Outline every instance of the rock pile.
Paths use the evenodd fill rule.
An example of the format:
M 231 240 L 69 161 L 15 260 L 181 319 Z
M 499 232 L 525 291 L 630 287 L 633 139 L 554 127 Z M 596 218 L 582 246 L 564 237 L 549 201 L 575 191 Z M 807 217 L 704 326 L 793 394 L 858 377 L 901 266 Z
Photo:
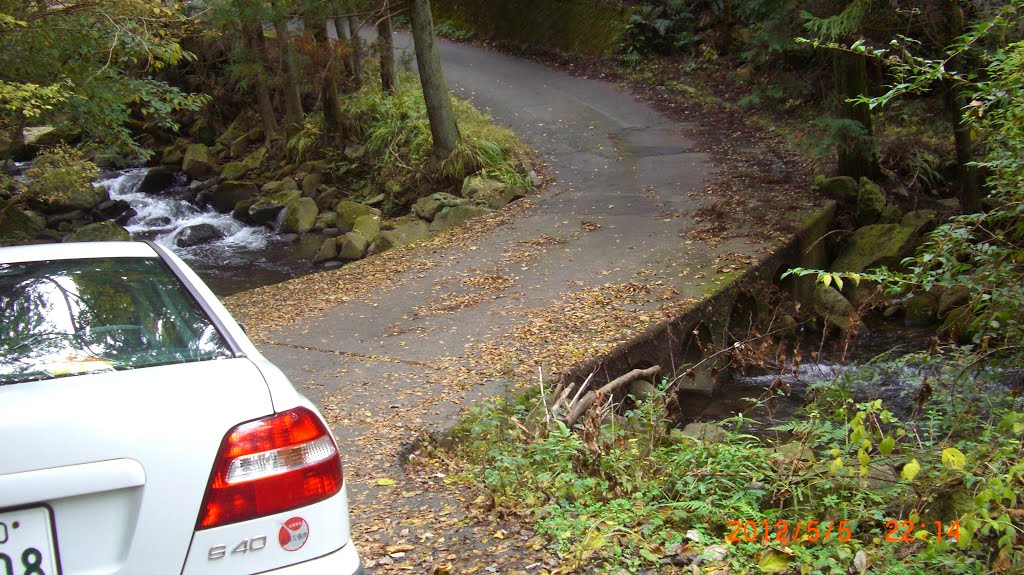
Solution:
M 162 151 L 162 167 L 154 171 L 181 169 L 193 181 L 190 187 L 196 202 L 250 224 L 265 226 L 281 234 L 321 234 L 323 241 L 313 260 L 318 264 L 351 261 L 415 242 L 435 232 L 458 226 L 473 218 L 499 209 L 527 195 L 528 189 L 477 176 L 467 177 L 458 196 L 442 191 L 417 200 L 408 216 L 386 221 L 380 207 L 388 193 L 372 193 L 369 183 L 354 190 L 347 187 L 351 182 L 342 177 L 350 166 L 338 171 L 338 165 L 320 160 L 268 169 L 266 160 L 269 150 L 261 145 L 262 135 L 259 129 L 245 130 L 245 120 L 239 119 L 211 145 L 180 140 Z M 365 147 L 353 144 L 344 148 L 344 166 L 353 165 L 366 155 Z
M 49 187 L 43 194 L 31 189 L 22 192 L 23 201 L 6 203 L 13 198 L 6 190 L 0 192 L 0 246 L 79 241 L 119 241 L 130 240 L 130 234 L 122 227 L 135 213 L 126 202 L 109 198 L 108 191 L 101 186 L 81 185 L 70 185 L 63 187 Z
M 856 227 L 839 247 L 828 271 L 839 273 L 860 273 L 884 266 L 891 270 L 899 270 L 903 260 L 914 253 L 923 240 L 923 235 L 935 228 L 938 214 L 933 210 L 918 210 L 905 213 L 892 203 L 879 185 L 865 177 L 858 181 L 848 177 L 827 178 L 818 175 L 814 187 L 821 193 L 837 201 L 841 210 L 853 216 Z M 951 290 L 939 288 L 917 293 L 888 307 L 884 314 L 887 319 L 902 318 L 905 324 L 912 327 L 929 326 L 944 320 L 944 329 L 950 331 L 950 323 L 964 316 L 970 288 L 962 286 Z M 830 285 L 817 284 L 813 296 L 813 309 L 827 322 L 843 330 L 851 328 L 856 306 L 871 286 L 846 282 L 840 290 L 834 283 Z

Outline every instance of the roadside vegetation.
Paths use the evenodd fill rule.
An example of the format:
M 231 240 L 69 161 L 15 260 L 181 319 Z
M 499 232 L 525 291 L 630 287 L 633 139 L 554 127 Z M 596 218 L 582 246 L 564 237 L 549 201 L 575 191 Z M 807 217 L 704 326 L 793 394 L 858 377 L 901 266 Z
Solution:
M 682 431 L 666 414 L 666 395 L 660 390 L 626 407 L 596 409 L 571 430 L 555 411 L 545 423 L 545 405 L 537 393 L 494 403 L 477 411 L 452 432 L 467 466 L 457 477 L 485 489 L 499 508 L 530 518 L 562 560 L 563 572 L 686 572 L 783 573 L 1016 573 L 1021 562 L 1018 540 L 1022 519 L 1019 496 L 1024 467 L 1020 460 L 1024 418 L 1017 398 L 1008 395 L 1001 366 L 990 366 L 964 375 L 960 361 L 970 360 L 970 353 L 952 349 L 940 356 L 926 354 L 860 366 L 837 379 L 812 386 L 815 397 L 791 423 L 750 434 L 754 422 L 740 416 Z M 881 377 L 899 377 L 904 391 L 896 406 L 878 400 L 853 399 Z
M 673 408 L 674 387 L 666 382 L 637 398 L 608 392 L 578 420 L 542 390 L 506 398 L 477 410 L 453 432 L 459 480 L 482 488 L 500 509 L 530 518 L 562 561 L 562 572 L 844 573 L 1019 573 L 1024 571 L 1024 410 L 1020 387 L 1024 340 L 1021 328 L 1024 179 L 1024 42 L 1024 5 L 1018 0 L 994 2 L 924 2 L 909 8 L 879 2 L 665 2 L 636 2 L 617 56 L 582 66 L 590 71 L 620 78 L 667 110 L 688 110 L 691 118 L 728 116 L 783 137 L 824 173 L 813 185 L 825 195 L 840 181 L 849 182 L 853 200 L 839 197 L 839 222 L 852 227 L 824 239 L 842 252 L 864 227 L 887 233 L 897 230 L 902 210 L 887 218 L 884 210 L 931 208 L 945 217 L 897 256 L 862 268 L 792 269 L 785 276 L 809 276 L 851 315 L 840 322 L 817 300 L 816 345 L 847 342 L 869 316 L 934 327 L 934 337 L 925 352 L 886 354 L 809 387 L 804 406 L 787 424 L 764 426 L 742 414 L 712 423 L 682 420 Z M 899 384 L 899 398 L 878 399 L 873 389 L 883 382 Z M 865 194 L 875 195 L 878 214 L 866 217 Z M 753 409 L 786 390 L 772 389 L 753 401 Z M 732 351 L 736 367 L 761 361 Z M 937 314 L 933 302 L 956 301 Z M 795 370 L 797 354 L 778 368 Z M 445 23 L 465 39 L 473 35 Z M 924 315 L 912 312 L 926 301 Z

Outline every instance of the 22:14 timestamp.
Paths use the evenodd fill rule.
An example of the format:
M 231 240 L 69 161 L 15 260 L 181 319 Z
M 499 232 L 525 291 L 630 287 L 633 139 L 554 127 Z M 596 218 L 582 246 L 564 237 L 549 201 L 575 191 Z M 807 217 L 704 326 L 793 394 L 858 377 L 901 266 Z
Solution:
M 948 525 L 940 521 L 935 521 L 930 524 L 925 522 L 917 523 L 907 520 L 898 521 L 889 519 L 886 523 L 886 531 L 885 540 L 891 542 L 916 542 L 915 530 L 924 530 L 934 534 L 940 540 L 947 538 L 959 541 L 960 535 L 960 528 L 959 521 L 953 521 Z

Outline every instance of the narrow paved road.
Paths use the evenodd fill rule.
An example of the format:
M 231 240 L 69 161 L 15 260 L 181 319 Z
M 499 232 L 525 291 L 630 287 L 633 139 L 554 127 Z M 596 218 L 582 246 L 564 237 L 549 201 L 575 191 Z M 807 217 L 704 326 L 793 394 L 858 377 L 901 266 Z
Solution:
M 385 253 L 373 282 L 380 282 L 314 316 L 284 327 L 251 324 L 260 313 L 242 302 L 270 302 L 256 305 L 302 307 L 299 290 L 319 290 L 322 299 L 347 286 L 352 277 L 322 274 L 234 297 L 235 310 L 255 328 L 262 350 L 325 409 L 348 456 L 346 475 L 352 493 L 356 538 L 371 560 L 379 559 L 389 544 L 421 544 L 438 536 L 438 514 L 461 518 L 451 525 L 466 525 L 466 510 L 447 500 L 441 480 L 406 476 L 398 464 L 401 449 L 424 431 L 453 424 L 460 409 L 476 399 L 501 393 L 512 375 L 554 373 L 613 345 L 630 332 L 639 332 L 657 313 L 670 313 L 706 291 L 715 278 L 711 262 L 726 252 L 752 253 L 751 243 L 741 239 L 726 240 L 713 248 L 687 237 L 697 226 L 693 213 L 710 203 L 703 189 L 711 168 L 684 125 L 677 124 L 610 83 L 575 77 L 545 66 L 473 47 L 441 42 L 442 57 L 450 87 L 517 133 L 540 153 L 555 181 L 548 191 L 515 208 L 501 225 L 480 225 L 471 233 L 449 235 L 453 239 L 411 250 L 393 275 Z M 416 573 L 445 557 L 436 548 L 422 556 L 399 558 Z M 482 545 L 465 533 L 459 541 L 468 550 Z

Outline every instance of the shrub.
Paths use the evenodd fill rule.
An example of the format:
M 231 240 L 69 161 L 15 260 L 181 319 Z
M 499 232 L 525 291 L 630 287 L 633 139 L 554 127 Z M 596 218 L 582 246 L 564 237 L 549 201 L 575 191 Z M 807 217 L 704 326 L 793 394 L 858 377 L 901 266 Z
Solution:
M 49 150 L 35 159 L 32 166 L 25 172 L 24 197 L 31 206 L 48 211 L 55 211 L 77 209 L 89 209 L 95 206 L 99 195 L 92 184 L 98 173 L 97 165 L 86 159 L 80 150 L 73 148 L 61 146 Z
M 527 170 L 529 150 L 511 131 L 493 124 L 490 118 L 478 111 L 466 100 L 453 99 L 456 118 L 462 138 L 460 146 L 445 160 L 438 162 L 433 158 L 431 132 L 421 89 L 411 75 L 403 75 L 403 90 L 394 95 L 385 95 L 377 85 L 367 86 L 345 100 L 343 111 L 350 125 L 349 133 L 356 139 L 364 142 L 375 163 L 375 176 L 378 181 L 388 183 L 385 189 L 400 190 L 401 197 L 388 197 L 388 204 L 399 206 L 408 205 L 418 197 L 433 192 L 433 188 L 460 185 L 466 176 L 480 174 L 509 183 L 522 183 Z

